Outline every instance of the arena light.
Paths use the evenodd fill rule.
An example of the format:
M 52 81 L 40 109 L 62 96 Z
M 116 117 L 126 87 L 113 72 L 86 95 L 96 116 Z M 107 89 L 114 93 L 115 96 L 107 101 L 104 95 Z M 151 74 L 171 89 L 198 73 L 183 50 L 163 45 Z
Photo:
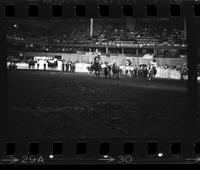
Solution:
M 18 28 L 17 24 L 14 24 L 14 27 L 17 28 Z
M 53 155 L 49 155 L 49 159 L 50 157 L 51 159 L 55 157 Z

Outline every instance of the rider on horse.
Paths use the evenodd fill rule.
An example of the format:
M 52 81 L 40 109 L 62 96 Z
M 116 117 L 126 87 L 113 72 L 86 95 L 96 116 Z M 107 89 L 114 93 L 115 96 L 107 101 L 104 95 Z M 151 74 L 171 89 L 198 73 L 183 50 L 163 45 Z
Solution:
M 181 78 L 179 79 L 184 80 L 184 75 L 185 77 L 188 73 L 188 69 L 186 64 L 184 63 L 180 70 L 181 76 Z
M 152 62 L 151 60 L 151 65 L 152 65 L 156 68 L 157 67 L 157 63 L 155 59 L 154 58 Z
M 108 66 L 106 62 L 105 62 L 100 66 L 102 67 L 105 78 L 107 78 L 107 77 L 109 74 Z
M 118 64 L 115 63 L 115 61 L 113 61 L 112 68 L 113 78 L 119 79 L 119 68 Z
M 152 61 L 151 61 L 149 70 L 148 71 L 149 76 L 149 80 L 153 80 L 151 79 L 155 78 L 155 76 L 157 72 L 156 67 L 157 69 L 157 63 L 155 59 Z
M 91 67 L 93 68 L 91 69 L 95 71 L 95 75 L 98 76 L 100 76 L 101 69 L 101 65 L 99 59 L 100 61 L 100 57 L 98 54 L 98 56 L 94 58 L 94 63 Z

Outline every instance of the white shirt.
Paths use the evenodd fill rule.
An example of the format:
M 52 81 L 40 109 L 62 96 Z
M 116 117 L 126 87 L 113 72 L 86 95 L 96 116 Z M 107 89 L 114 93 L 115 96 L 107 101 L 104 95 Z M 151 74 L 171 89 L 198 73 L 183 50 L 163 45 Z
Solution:
M 106 66 L 104 63 L 100 66 L 103 68 L 107 67 Z
M 154 65 L 152 66 L 157 67 L 157 62 L 155 62 L 151 61 L 151 65 Z

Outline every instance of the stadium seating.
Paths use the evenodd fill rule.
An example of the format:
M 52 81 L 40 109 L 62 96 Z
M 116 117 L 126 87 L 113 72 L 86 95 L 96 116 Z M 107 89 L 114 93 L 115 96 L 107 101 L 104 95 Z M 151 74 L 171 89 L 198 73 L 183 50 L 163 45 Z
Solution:
M 52 34 L 44 34 L 40 31 L 36 29 L 28 29 L 27 26 L 21 25 L 10 25 L 8 32 L 7 38 L 12 40 L 30 42 L 30 41 L 34 42 L 49 43 L 56 43 L 60 44 L 65 43 L 77 43 L 77 44 L 89 42 L 94 44 L 96 42 L 100 42 L 127 41 L 132 41 L 136 43 L 140 43 L 142 44 L 147 43 L 151 43 L 155 44 L 160 43 L 181 44 L 185 43 L 184 41 L 183 30 L 174 28 L 167 29 L 160 26 L 155 27 L 154 23 L 150 23 L 146 24 L 138 22 L 137 26 L 134 31 L 128 29 L 125 24 L 120 25 L 109 23 L 101 23 L 95 22 L 94 27 L 93 37 L 90 39 L 90 27 L 89 23 L 82 22 L 79 24 L 73 25 L 69 25 L 67 29 L 60 32 L 56 32 L 56 31 Z
M 88 21 L 73 22 L 66 26 L 60 27 L 55 27 L 49 31 L 43 30 L 45 29 L 32 27 L 25 23 L 9 24 L 7 36 L 9 47 L 12 50 L 32 51 L 41 52 L 57 52 L 74 53 L 78 53 L 95 52 L 96 48 L 92 46 L 99 45 L 98 49 L 100 53 L 105 54 L 107 49 L 101 49 L 101 45 L 112 45 L 117 46 L 121 45 L 128 46 L 137 44 L 141 46 L 145 45 L 168 46 L 172 45 L 177 46 L 185 46 L 186 44 L 184 39 L 183 28 L 179 28 L 178 26 L 171 24 L 171 26 L 166 28 L 161 24 L 156 23 L 152 22 L 148 23 L 139 21 L 136 24 L 134 31 L 127 27 L 126 22 L 121 22 L 121 24 L 116 23 L 112 23 L 112 21 L 104 22 L 94 21 L 93 34 L 90 38 L 90 25 Z M 132 56 L 139 57 L 145 54 L 144 52 L 137 53 L 132 49 L 125 48 L 122 55 L 122 49 L 115 49 L 109 48 L 109 54 L 119 55 Z M 153 57 L 159 58 L 163 57 L 166 58 L 171 57 L 157 54 Z M 91 48 L 87 47 L 77 47 L 77 45 L 82 46 L 86 44 L 91 46 Z M 175 56 L 179 58 L 179 55 Z

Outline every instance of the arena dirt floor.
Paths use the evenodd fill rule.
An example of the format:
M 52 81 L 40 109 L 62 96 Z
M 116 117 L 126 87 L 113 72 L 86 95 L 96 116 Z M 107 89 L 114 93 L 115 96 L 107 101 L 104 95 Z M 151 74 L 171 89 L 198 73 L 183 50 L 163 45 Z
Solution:
M 159 137 L 178 137 L 183 135 L 185 124 L 186 98 L 187 94 L 186 81 L 174 80 L 168 80 L 158 79 L 151 81 L 139 78 L 135 79 L 124 76 L 117 80 L 101 78 L 96 78 L 87 74 L 79 73 L 54 72 L 50 71 L 19 70 L 8 71 L 8 97 L 10 120 L 7 124 L 13 136 L 23 137 L 30 136 L 43 139 L 82 138 L 96 138 L 115 137 L 119 138 L 134 137 L 138 138 Z

